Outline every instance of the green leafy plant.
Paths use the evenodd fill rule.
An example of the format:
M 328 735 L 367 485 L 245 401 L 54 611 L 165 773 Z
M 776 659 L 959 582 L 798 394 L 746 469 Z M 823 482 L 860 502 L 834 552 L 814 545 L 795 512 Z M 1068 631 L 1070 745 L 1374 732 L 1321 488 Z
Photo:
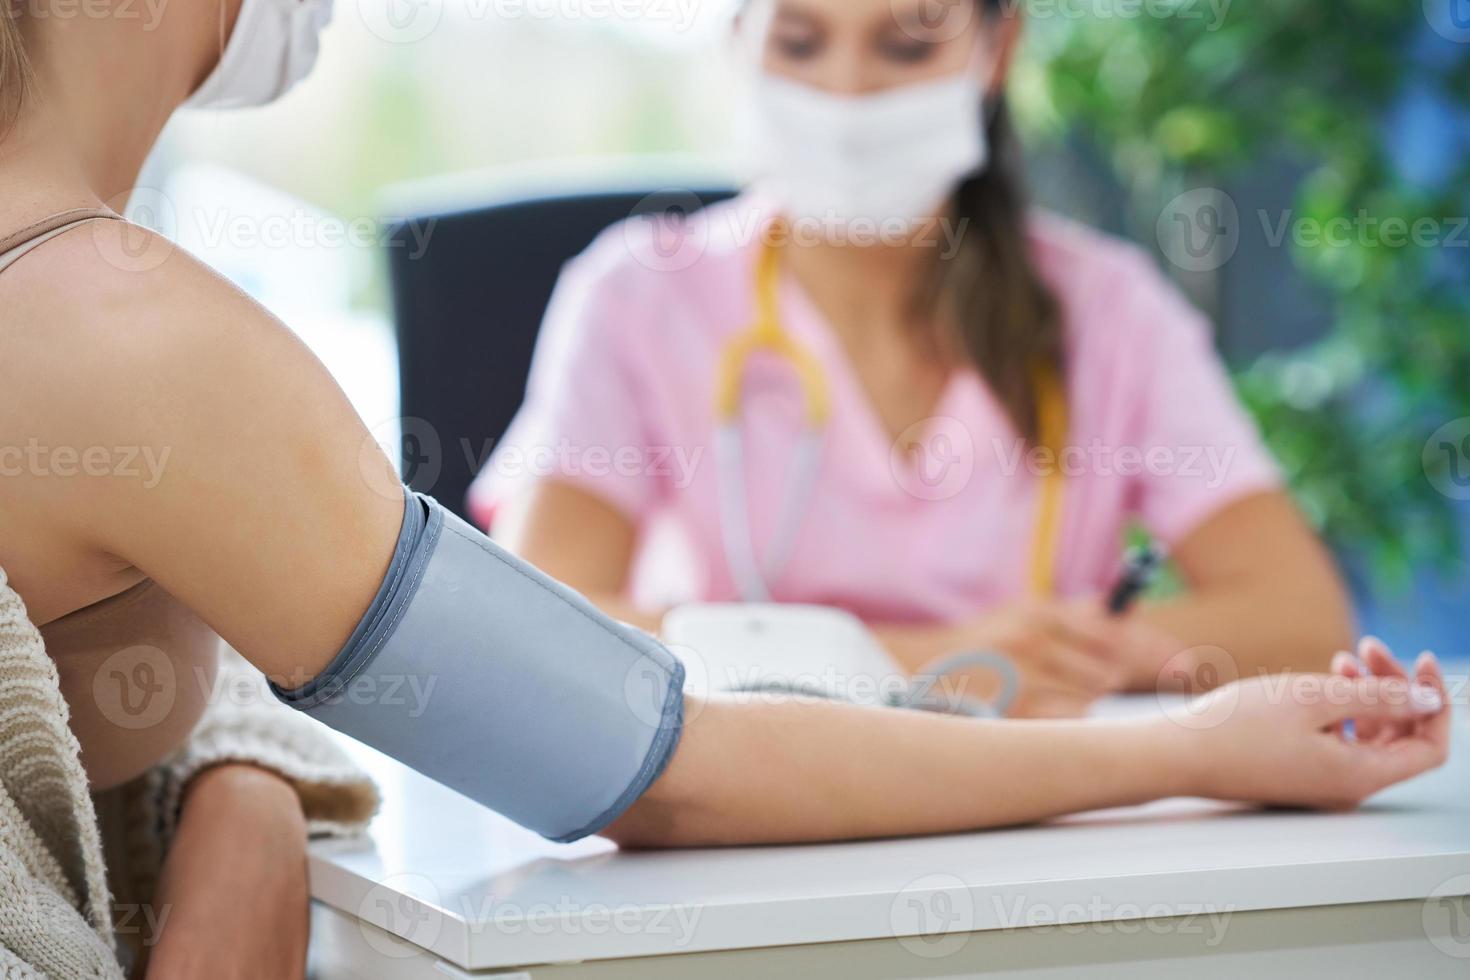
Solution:
M 1461 552 L 1453 501 L 1436 490 L 1425 469 L 1424 442 L 1442 423 L 1470 415 L 1470 247 L 1445 242 L 1470 209 L 1470 153 L 1461 153 L 1433 188 L 1414 185 L 1398 171 L 1385 132 L 1385 120 L 1412 84 L 1464 112 L 1470 100 L 1470 41 L 1439 43 L 1418 0 L 1278 0 L 1216 9 L 1195 0 L 1126 4 L 1104 0 L 1059 0 L 1028 11 L 1029 50 L 1014 90 L 1020 117 L 1034 135 L 1080 135 L 1102 151 L 1127 195 L 1139 239 L 1152 241 L 1160 210 L 1184 189 L 1219 185 L 1266 156 L 1287 157 L 1301 165 L 1293 213 L 1321 228 L 1335 221 L 1364 232 L 1290 243 L 1293 261 L 1332 303 L 1334 327 L 1328 338 L 1304 348 L 1265 356 L 1237 376 L 1242 396 L 1258 418 L 1307 512 L 1335 545 L 1367 557 L 1381 583 L 1403 585 L 1418 564 L 1454 567 Z M 1438 241 L 1394 245 L 1399 225 L 1412 226 L 1438 231 Z

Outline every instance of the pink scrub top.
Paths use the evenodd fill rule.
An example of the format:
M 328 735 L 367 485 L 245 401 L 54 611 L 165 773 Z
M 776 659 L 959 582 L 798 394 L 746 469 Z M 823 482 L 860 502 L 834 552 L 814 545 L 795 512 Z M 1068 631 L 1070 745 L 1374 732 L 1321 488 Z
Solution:
M 1063 596 L 1101 594 L 1116 575 L 1125 530 L 1135 521 L 1174 545 L 1235 500 L 1280 487 L 1278 471 L 1234 393 L 1212 345 L 1210 327 L 1139 249 L 1054 216 L 1036 213 L 1028 230 L 1034 261 L 1063 306 L 1068 354 L 1069 450 L 1055 463 L 1029 452 L 975 370 L 956 371 L 930 418 L 896 442 L 887 434 L 828 323 L 790 275 L 784 278 L 779 299 L 785 329 L 815 354 L 827 376 L 833 406 L 815 486 L 786 570 L 770 586 L 774 600 L 840 606 L 873 623 L 926 623 L 959 621 L 1026 594 L 1042 475 L 1058 464 L 1065 479 L 1056 561 L 1056 591 Z M 697 214 L 679 233 L 642 218 L 613 227 L 565 269 L 540 338 L 526 404 L 471 493 L 471 508 L 482 525 L 533 480 L 557 480 L 595 495 L 635 523 L 645 552 L 657 527 L 677 527 L 687 561 L 685 600 L 738 600 L 721 533 L 714 386 L 720 353 L 754 321 L 754 263 L 762 251 L 765 207 L 750 194 Z M 785 362 L 757 358 L 745 377 L 743 425 L 748 514 L 758 554 L 764 556 L 781 511 L 804 417 L 799 387 Z M 631 589 L 635 598 L 649 598 L 652 562 L 638 562 Z

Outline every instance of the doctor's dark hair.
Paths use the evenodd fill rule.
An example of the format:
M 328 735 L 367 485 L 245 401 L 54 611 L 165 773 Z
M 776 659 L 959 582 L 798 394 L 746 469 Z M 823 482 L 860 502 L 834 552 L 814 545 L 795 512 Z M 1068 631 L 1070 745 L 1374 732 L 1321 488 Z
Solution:
M 959 336 L 944 339 L 973 364 L 1019 433 L 1030 443 L 1039 441 L 1039 398 L 1036 382 L 1038 372 L 1050 372 L 1060 385 L 1065 375 L 1063 325 L 1060 307 L 1032 260 L 1028 232 L 1028 203 L 1024 188 L 1021 148 L 1003 96 L 984 107 L 989 156 L 986 168 L 964 180 L 955 195 L 950 216 L 960 237 L 959 249 L 949 258 L 936 260 L 926 306 L 949 314 Z M 1002 0 L 974 0 L 988 24 L 1002 16 Z
M 965 356 L 980 374 L 1020 435 L 1033 444 L 1040 439 L 1038 373 L 1047 371 L 1060 382 L 1065 376 L 1062 314 L 1058 303 L 1033 262 L 1028 235 L 1028 204 L 1021 175 L 1021 149 L 1003 100 L 987 106 L 987 136 L 991 154 L 985 169 L 962 182 L 955 195 L 950 217 L 960 238 L 958 249 L 949 258 L 936 258 L 926 306 L 946 313 L 958 336 L 946 339 L 945 347 Z

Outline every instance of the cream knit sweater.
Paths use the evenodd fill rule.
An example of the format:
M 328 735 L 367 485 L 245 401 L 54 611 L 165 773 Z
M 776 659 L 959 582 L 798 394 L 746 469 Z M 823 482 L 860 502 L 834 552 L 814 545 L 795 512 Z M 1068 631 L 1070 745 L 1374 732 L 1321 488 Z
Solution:
M 363 828 L 379 802 L 374 785 L 307 720 L 274 702 L 257 672 L 235 657 L 223 668 L 210 707 L 188 743 L 139 781 L 92 800 L 54 666 L 21 601 L 0 568 L 0 979 L 122 980 L 109 881 L 128 909 L 150 901 L 161 861 L 176 822 L 183 787 L 198 771 L 225 761 L 246 761 L 275 770 L 296 787 L 314 833 L 351 833 Z

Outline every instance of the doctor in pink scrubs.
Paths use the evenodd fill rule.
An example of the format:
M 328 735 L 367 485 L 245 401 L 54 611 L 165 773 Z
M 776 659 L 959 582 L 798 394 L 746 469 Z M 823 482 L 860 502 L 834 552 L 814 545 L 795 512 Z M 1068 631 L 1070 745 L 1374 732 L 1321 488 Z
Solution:
M 1004 92 L 1020 19 L 989 0 L 751 0 L 736 28 L 759 70 L 753 94 L 763 176 L 735 201 L 704 210 L 679 229 L 638 220 L 610 229 L 566 270 L 545 324 L 525 409 L 475 489 L 471 505 L 527 558 L 622 617 L 656 631 L 663 612 L 649 597 L 642 558 L 660 526 L 677 525 L 696 561 L 690 599 L 760 599 L 838 606 L 861 616 L 908 669 L 964 649 L 1000 650 L 1018 666 L 1024 685 L 1013 712 L 1034 717 L 1080 714 L 1094 698 L 1117 689 L 1208 685 L 1266 671 L 1323 669 L 1352 640 L 1349 606 L 1329 556 L 1283 491 L 1279 472 L 1232 392 L 1206 323 L 1139 248 L 1026 206 Z M 1180 595 L 1110 617 L 1103 602 L 1117 575 L 1125 532 L 1136 525 L 1166 545 L 1187 585 Z

